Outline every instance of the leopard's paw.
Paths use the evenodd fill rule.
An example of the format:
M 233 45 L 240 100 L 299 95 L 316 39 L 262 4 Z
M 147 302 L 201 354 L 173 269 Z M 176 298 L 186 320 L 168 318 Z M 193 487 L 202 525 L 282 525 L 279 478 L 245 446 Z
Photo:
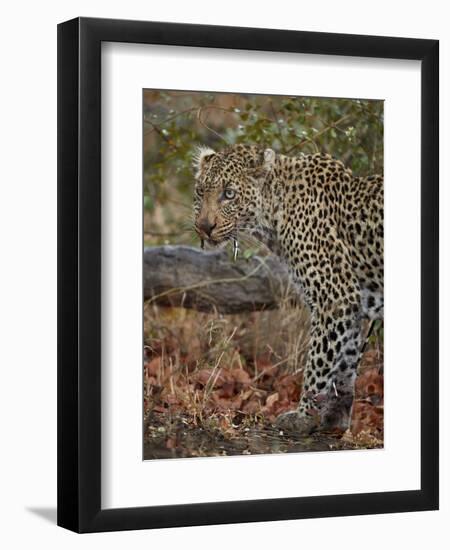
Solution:
M 315 414 L 305 414 L 298 411 L 290 411 L 279 416 L 275 422 L 275 426 L 279 429 L 288 434 L 297 435 L 301 436 L 310 434 L 318 429 L 320 422 L 320 418 Z
M 353 396 L 350 394 L 346 395 L 343 395 L 338 398 L 329 399 L 322 408 L 321 413 L 320 430 L 323 431 L 338 433 L 344 433 L 350 426 L 351 422 L 352 410 Z

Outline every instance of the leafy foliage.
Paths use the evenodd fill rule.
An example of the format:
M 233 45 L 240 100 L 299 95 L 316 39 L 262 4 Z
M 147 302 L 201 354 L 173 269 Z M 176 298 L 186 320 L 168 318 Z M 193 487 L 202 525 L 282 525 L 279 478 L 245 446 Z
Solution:
M 195 145 L 202 144 L 218 149 L 237 143 L 251 143 L 273 148 L 277 152 L 290 155 L 302 153 L 326 152 L 341 160 L 359 176 L 383 172 L 383 102 L 378 100 L 313 98 L 304 97 L 225 94 L 219 93 L 150 91 L 144 93 L 144 196 L 146 244 L 159 244 L 163 242 L 192 243 L 193 236 L 190 227 L 192 184 L 191 160 Z

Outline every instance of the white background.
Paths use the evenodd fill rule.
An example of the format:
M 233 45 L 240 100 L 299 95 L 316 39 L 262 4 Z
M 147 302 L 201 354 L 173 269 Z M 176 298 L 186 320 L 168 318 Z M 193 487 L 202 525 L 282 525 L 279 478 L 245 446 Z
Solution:
M 186 503 L 419 489 L 420 485 L 420 101 L 420 62 L 272 53 L 248 52 L 121 44 L 104 44 L 102 64 L 102 221 L 105 227 L 102 243 L 103 288 L 102 381 L 102 506 L 106 508 Z M 374 451 L 204 458 L 200 459 L 142 461 L 142 374 L 140 369 L 142 349 L 142 88 L 187 89 L 192 86 L 193 76 L 198 90 L 297 94 L 309 96 L 384 98 L 385 176 L 385 385 L 385 449 Z M 402 224 L 397 223 L 399 212 L 402 216 Z M 409 194 L 407 210 L 404 202 Z
M 95 548 L 104 544 L 112 548 L 148 546 L 170 548 L 240 548 L 251 545 L 260 548 L 309 545 L 319 548 L 387 548 L 400 542 L 404 548 L 421 548 L 440 541 L 448 542 L 448 526 L 450 518 L 450 430 L 448 397 L 450 353 L 445 347 L 450 329 L 450 290 L 441 284 L 441 401 L 442 405 L 441 510 L 436 512 L 295 521 L 247 525 L 221 526 L 79 536 L 54 527 L 56 492 L 56 23 L 78 15 L 285 28 L 320 31 L 436 38 L 441 40 L 441 281 L 450 281 L 449 167 L 450 133 L 450 40 L 445 2 L 396 2 L 381 0 L 375 3 L 357 1 L 287 2 L 247 2 L 229 0 L 225 3 L 169 1 L 163 3 L 68 0 L 59 4 L 47 2 L 17 2 L 2 11 L 2 82 L 0 99 L 2 140 L 0 223 L 2 245 L 1 326 L 2 344 L 0 348 L 2 372 L 0 406 L 2 452 L 0 456 L 1 542 L 7 548 L 44 545 L 48 548 Z

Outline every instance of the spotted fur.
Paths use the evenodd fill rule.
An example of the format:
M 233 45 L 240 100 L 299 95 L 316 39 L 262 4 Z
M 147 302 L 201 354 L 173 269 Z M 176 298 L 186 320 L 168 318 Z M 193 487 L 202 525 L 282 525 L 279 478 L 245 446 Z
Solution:
M 311 330 L 307 361 L 304 373 L 303 391 L 297 411 L 280 416 L 277 422 L 281 428 L 305 433 L 318 429 L 346 429 L 350 421 L 356 373 L 362 346 L 362 318 L 378 319 L 383 317 L 383 176 L 357 177 L 339 161 L 328 155 L 319 154 L 291 157 L 275 153 L 270 149 L 262 150 L 255 146 L 237 145 L 216 153 L 210 149 L 201 149 L 196 160 L 196 181 L 194 203 L 196 229 L 201 238 L 215 244 L 238 238 L 239 231 L 254 233 L 264 239 L 288 266 L 291 275 L 311 313 Z

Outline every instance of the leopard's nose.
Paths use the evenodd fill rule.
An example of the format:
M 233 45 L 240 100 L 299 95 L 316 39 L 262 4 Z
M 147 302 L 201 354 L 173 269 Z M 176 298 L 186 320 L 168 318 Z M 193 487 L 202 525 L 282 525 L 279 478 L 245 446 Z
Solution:
M 197 224 L 199 229 L 203 232 L 209 237 L 210 237 L 213 230 L 216 227 L 216 223 L 211 223 L 211 221 L 207 219 L 202 219 Z

